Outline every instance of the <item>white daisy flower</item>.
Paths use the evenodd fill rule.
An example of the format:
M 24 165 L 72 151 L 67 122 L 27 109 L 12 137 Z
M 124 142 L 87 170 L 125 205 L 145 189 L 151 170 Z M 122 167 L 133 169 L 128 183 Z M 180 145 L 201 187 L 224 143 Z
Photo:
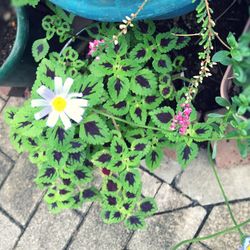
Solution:
M 250 237 L 248 237 L 244 240 L 243 249 L 244 250 L 250 250 Z
M 51 128 L 55 126 L 59 119 L 60 118 L 64 126 L 65 130 L 69 129 L 72 125 L 70 118 L 77 123 L 80 123 L 82 119 L 82 115 L 84 114 L 85 110 L 84 108 L 88 106 L 88 101 L 84 99 L 79 99 L 83 95 L 80 93 L 69 93 L 70 89 L 73 83 L 73 78 L 67 78 L 63 86 L 63 79 L 60 77 L 54 77 L 54 92 L 50 90 L 50 89 L 43 85 L 37 89 L 37 93 L 44 99 L 38 99 L 32 100 L 31 105 L 33 107 L 43 107 L 42 110 L 35 114 L 35 119 L 38 120 L 43 118 L 48 115 L 47 122 L 47 126 Z

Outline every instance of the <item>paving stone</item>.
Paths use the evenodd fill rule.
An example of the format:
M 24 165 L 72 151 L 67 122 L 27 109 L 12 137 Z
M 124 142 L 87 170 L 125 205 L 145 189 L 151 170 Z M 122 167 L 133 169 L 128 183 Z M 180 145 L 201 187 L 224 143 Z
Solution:
M 41 197 L 42 192 L 38 190 L 33 180 L 35 178 L 37 170 L 35 166 L 31 164 L 27 158 L 26 154 L 22 154 L 19 158 L 14 167 L 12 171 L 5 182 L 0 192 L 0 205 L 14 217 L 19 222 L 24 225 L 27 221 L 31 212 L 32 212 L 36 204 Z
M 20 228 L 9 220 L 6 216 L 1 213 L 0 214 L 0 250 L 8 250 L 13 249 L 13 247 L 21 232 Z
M 10 170 L 13 164 L 13 162 L 12 162 L 5 156 L 0 152 L 0 187 L 3 181 L 6 177 Z
M 199 155 L 197 159 L 192 162 L 184 172 L 179 180 L 177 187 L 184 193 L 193 199 L 197 200 L 203 205 L 218 203 L 224 201 L 210 165 L 207 156 L 206 152 L 202 150 Z M 224 168 L 218 169 L 219 176 L 220 176 L 227 195 L 230 200 L 248 198 L 250 193 L 250 185 L 245 184 L 250 182 L 250 166 L 248 165 L 239 167 L 235 168 L 223 169 Z
M 167 184 L 163 184 L 159 190 L 156 196 L 156 200 L 158 207 L 158 212 L 167 211 L 183 207 L 190 205 L 193 202 L 180 193 Z
M 11 88 L 6 86 L 1 86 L 0 89 L 0 97 L 4 99 L 5 100 L 7 100 L 9 95 L 9 93 L 11 90 Z
M 159 168 L 154 171 L 155 176 L 156 175 L 165 181 L 170 184 L 173 180 L 176 175 L 180 174 L 182 170 L 179 164 L 174 160 L 165 156 L 164 157 L 161 164 Z
M 0 97 L 0 112 L 2 110 L 6 102 L 2 99 Z
M 100 214 L 100 209 L 96 203 L 91 209 L 85 220 L 72 244 L 69 249 L 72 250 L 113 250 L 119 250 L 124 248 L 129 236 L 129 231 L 125 229 L 124 225 L 123 223 L 110 225 L 104 224 L 101 219 Z
M 234 226 L 227 209 L 225 205 L 219 206 L 214 207 L 205 224 L 199 236 L 199 237 L 211 234 L 225 229 L 226 228 Z M 210 239 L 204 242 L 208 247 L 214 250 L 229 249 L 240 249 L 240 238 L 238 232 L 233 232 L 216 238 Z M 238 223 L 240 223 L 250 218 L 250 201 L 241 202 L 231 205 L 234 215 Z M 250 235 L 250 224 L 242 228 L 246 235 Z
M 15 160 L 17 159 L 19 154 L 16 151 L 12 146 L 10 142 L 9 135 L 9 127 L 5 122 L 3 118 L 4 109 L 2 113 L 1 111 L 0 118 L 0 149 L 13 160 Z M 6 107 L 13 106 L 21 106 L 21 105 L 24 101 L 24 99 L 22 98 L 10 97 L 6 105 Z
M 128 248 L 130 250 L 165 250 L 169 250 L 176 244 L 183 240 L 193 238 L 199 227 L 206 213 L 206 211 L 201 207 L 193 207 L 191 208 L 185 209 L 170 213 L 154 216 L 148 219 L 147 218 L 148 228 L 145 230 L 136 232 L 129 243 Z M 185 247 L 179 249 L 186 249 L 186 245 Z
M 195 244 L 192 244 L 189 249 L 190 250 L 209 250 L 211 249 L 202 244 L 198 243 Z
M 72 211 L 68 210 L 56 215 L 49 212 L 46 204 L 41 203 L 36 213 L 32 219 L 28 227 L 18 243 L 16 249 L 21 250 L 31 249 L 34 250 L 56 250 L 63 249 L 76 228 L 80 221 L 80 217 L 73 213 Z
M 140 170 L 142 183 L 142 194 L 147 197 L 154 197 L 161 184 L 161 180 L 160 182 L 159 180 L 148 173 L 142 170 Z

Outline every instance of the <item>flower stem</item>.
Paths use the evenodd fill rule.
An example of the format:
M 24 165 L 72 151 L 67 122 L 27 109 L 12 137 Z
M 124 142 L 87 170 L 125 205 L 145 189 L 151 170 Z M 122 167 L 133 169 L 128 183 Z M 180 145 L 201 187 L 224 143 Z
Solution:
M 221 231 L 215 232 L 217 233 L 212 234 L 202 237 L 198 237 L 193 239 L 187 240 L 185 240 L 181 242 L 174 246 L 171 250 L 176 250 L 182 246 L 186 244 L 196 243 L 210 239 L 218 237 L 226 234 L 231 232 L 235 230 L 239 230 L 242 227 L 250 223 L 250 217 L 249 219 L 241 223 L 236 226 L 235 226 L 228 228 L 225 229 Z
M 223 185 L 220 178 L 217 170 L 213 160 L 212 158 L 211 151 L 211 147 L 210 149 L 211 144 L 209 142 L 208 147 L 208 155 L 209 161 L 212 167 L 213 172 L 220 189 L 222 194 L 225 201 L 225 203 L 227 207 L 227 209 L 234 224 L 237 228 L 240 235 L 242 241 L 245 237 L 245 235 L 240 228 L 239 226 L 238 228 L 238 224 L 234 216 L 230 206 L 228 198 L 223 187 Z

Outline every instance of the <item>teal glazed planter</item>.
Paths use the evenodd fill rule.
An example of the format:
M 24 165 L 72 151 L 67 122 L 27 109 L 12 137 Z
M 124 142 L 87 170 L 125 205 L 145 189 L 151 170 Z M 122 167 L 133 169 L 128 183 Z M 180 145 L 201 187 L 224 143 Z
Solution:
M 4 63 L 0 68 L 0 85 L 17 86 L 18 86 L 22 85 L 20 81 L 22 78 L 19 74 L 19 66 L 25 50 L 28 41 L 29 33 L 29 24 L 27 14 L 25 8 L 16 8 L 17 24 L 17 30 L 16 37 L 12 50 L 10 54 Z
M 134 13 L 143 2 L 143 0 L 50 0 L 51 2 L 72 13 L 79 16 L 94 20 L 112 22 L 121 21 L 124 17 Z M 195 9 L 196 4 L 192 4 L 192 0 L 149 0 L 143 10 L 139 15 L 137 19 L 164 19 L 171 18 L 185 14 Z

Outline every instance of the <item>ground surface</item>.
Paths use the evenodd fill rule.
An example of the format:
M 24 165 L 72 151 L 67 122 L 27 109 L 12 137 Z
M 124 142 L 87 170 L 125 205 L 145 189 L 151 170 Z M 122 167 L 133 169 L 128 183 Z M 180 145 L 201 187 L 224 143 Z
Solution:
M 173 245 L 182 240 L 209 234 L 233 225 L 227 212 L 204 151 L 200 152 L 199 157 L 183 173 L 177 163 L 172 160 L 165 158 L 160 169 L 151 175 L 142 167 L 143 180 L 144 184 L 143 194 L 149 196 L 155 196 L 159 207 L 159 213 L 148 219 L 148 228 L 144 231 L 132 233 L 124 229 L 123 225 L 104 225 L 99 216 L 99 207 L 95 204 L 86 204 L 81 210 L 68 211 L 56 216 L 49 214 L 45 205 L 42 200 L 44 194 L 37 189 L 33 182 L 37 169 L 29 163 L 25 155 L 18 155 L 11 147 L 8 137 L 8 128 L 3 121 L 2 114 L 5 107 L 11 105 L 21 105 L 23 99 L 10 97 L 0 94 L 0 227 L 0 250 L 16 249 L 21 250 L 59 250 L 63 249 L 78 250 L 118 250 L 122 249 L 137 250 L 153 250 L 170 249 Z M 240 223 L 250 217 L 250 166 L 240 166 L 236 168 L 219 170 L 233 209 L 237 219 Z M 227 235 L 195 245 L 187 246 L 180 249 L 201 250 L 205 249 L 220 250 L 237 250 L 240 244 L 239 237 L 235 232 Z M 245 228 L 246 233 L 250 234 L 250 225 Z

